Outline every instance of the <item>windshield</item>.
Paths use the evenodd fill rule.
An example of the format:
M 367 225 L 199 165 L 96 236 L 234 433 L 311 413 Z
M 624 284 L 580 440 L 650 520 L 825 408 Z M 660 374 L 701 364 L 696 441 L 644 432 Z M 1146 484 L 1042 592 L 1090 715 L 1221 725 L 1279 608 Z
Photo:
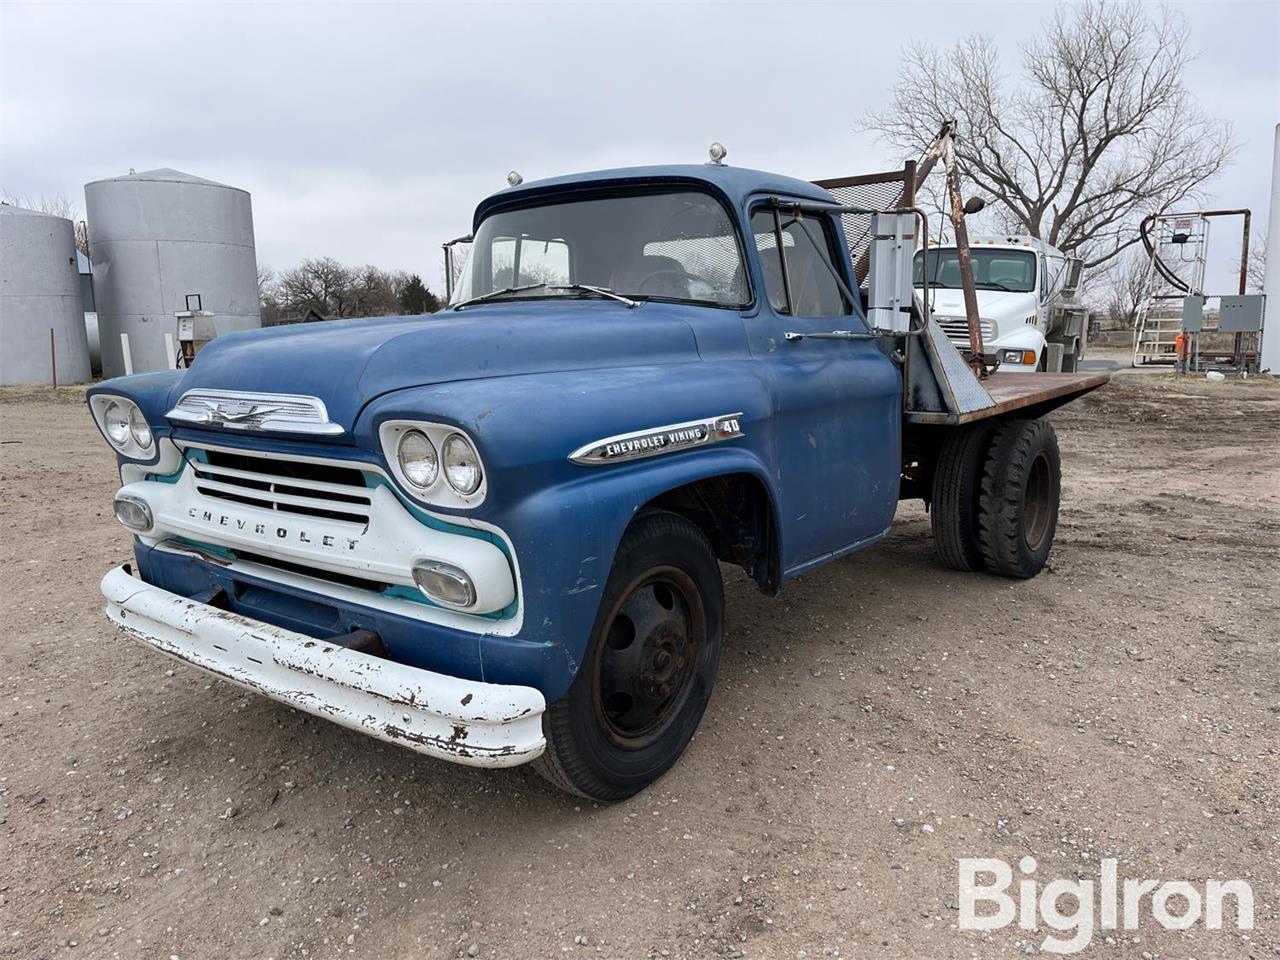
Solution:
M 722 204 L 708 194 L 695 191 L 665 192 L 651 192 L 554 203 L 494 213 L 481 223 L 451 302 L 456 305 L 484 296 L 492 303 L 515 299 L 599 296 L 606 290 L 636 300 L 683 301 L 738 309 L 750 302 L 737 230 Z
M 1036 261 L 1034 252 L 1020 250 L 971 248 L 970 255 L 976 288 L 1016 292 L 1029 292 L 1036 289 Z M 961 284 L 958 256 L 955 248 L 943 248 L 929 252 L 929 283 L 931 287 L 960 288 Z M 924 263 L 922 250 L 916 254 L 914 268 L 914 287 L 922 287 Z

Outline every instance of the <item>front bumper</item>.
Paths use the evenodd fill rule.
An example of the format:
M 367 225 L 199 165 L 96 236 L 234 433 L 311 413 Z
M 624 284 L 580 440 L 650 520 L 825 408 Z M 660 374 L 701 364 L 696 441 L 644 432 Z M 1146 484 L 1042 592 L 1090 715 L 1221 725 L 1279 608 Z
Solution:
M 476 682 L 417 668 L 361 653 L 200 603 L 136 579 L 122 566 L 108 572 L 101 582 L 108 617 L 134 639 L 193 666 L 311 714 L 434 757 L 468 765 L 488 767 L 516 766 L 538 757 L 545 748 L 541 720 L 546 705 L 543 695 L 533 687 Z

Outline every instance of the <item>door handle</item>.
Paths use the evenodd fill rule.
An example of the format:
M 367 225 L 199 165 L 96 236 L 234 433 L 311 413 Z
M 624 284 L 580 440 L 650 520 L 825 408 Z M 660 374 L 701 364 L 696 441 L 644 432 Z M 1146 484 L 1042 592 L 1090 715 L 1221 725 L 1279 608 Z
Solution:
M 873 340 L 878 338 L 879 334 L 863 331 L 836 330 L 828 332 L 810 333 L 784 332 L 784 340 L 789 341 L 798 341 L 804 339 L 827 340 Z

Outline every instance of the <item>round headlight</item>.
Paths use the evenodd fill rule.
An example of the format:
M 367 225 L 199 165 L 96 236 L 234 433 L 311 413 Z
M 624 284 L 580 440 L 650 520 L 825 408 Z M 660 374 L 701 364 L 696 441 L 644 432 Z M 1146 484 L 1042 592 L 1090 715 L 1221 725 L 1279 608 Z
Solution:
M 123 448 L 129 443 L 130 434 L 131 404 L 113 401 L 107 405 L 103 415 L 104 428 L 110 440 L 118 447 Z
M 148 451 L 152 444 L 152 432 L 139 407 L 133 406 L 129 413 L 128 422 L 129 431 L 135 443 L 144 451 Z
M 436 481 L 439 470 L 439 462 L 435 448 L 428 437 L 418 430 L 408 430 L 401 436 L 397 450 L 397 456 L 400 467 L 406 479 L 419 488 L 428 488 Z
M 444 471 L 446 478 L 455 491 L 465 496 L 475 493 L 481 484 L 482 472 L 478 455 L 469 441 L 461 435 L 456 433 L 449 436 L 443 446 Z

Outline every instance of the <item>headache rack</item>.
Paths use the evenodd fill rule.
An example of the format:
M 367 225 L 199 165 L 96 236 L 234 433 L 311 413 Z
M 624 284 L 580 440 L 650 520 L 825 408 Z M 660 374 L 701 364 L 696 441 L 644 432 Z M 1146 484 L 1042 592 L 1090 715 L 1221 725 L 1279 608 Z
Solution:
M 971 329 L 980 339 L 990 331 L 976 318 L 935 318 L 927 302 L 928 287 L 913 298 L 909 334 L 895 337 L 904 372 L 904 418 L 908 423 L 926 425 L 956 425 L 1019 411 L 1024 416 L 1039 416 L 1105 384 L 1110 378 L 1109 373 L 1071 374 L 976 372 L 981 366 L 960 350 L 969 347 Z M 913 213 L 922 219 L 920 247 L 928 249 L 927 221 L 916 204 L 916 189 L 940 158 L 946 163 L 946 144 L 953 131 L 949 122 L 919 164 L 910 160 L 899 170 L 813 181 L 833 195 L 840 217 L 853 271 L 865 305 L 870 276 L 875 213 Z M 953 222 L 958 218 L 956 244 L 967 253 L 967 233 L 963 228 L 963 208 L 954 205 Z

